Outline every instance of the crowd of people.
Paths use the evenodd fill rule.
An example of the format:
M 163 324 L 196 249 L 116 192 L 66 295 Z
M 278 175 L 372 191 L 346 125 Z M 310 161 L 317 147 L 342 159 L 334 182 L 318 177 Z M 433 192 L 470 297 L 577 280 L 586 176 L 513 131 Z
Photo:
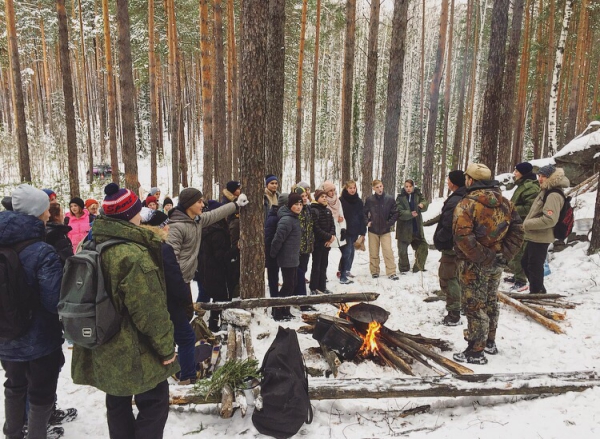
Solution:
M 101 266 L 112 301 L 123 317 L 121 329 L 110 342 L 91 349 L 73 346 L 72 373 L 74 383 L 91 385 L 105 392 L 110 438 L 161 438 L 168 414 L 168 377 L 175 376 L 180 384 L 192 384 L 196 381 L 195 334 L 191 325 L 192 281 L 198 282 L 198 301 L 227 301 L 239 296 L 240 254 L 239 250 L 240 208 L 249 203 L 239 181 L 229 181 L 222 192 L 221 202 L 205 199 L 199 189 L 185 188 L 175 203 L 168 196 L 161 201 L 159 188 L 152 188 L 145 199 L 113 183 L 104 187 L 104 200 L 71 198 L 66 215 L 52 190 L 22 184 L 1 201 L 6 210 L 0 213 L 0 247 L 12 247 L 26 241 L 27 246 L 18 253 L 28 284 L 39 292 L 41 306 L 34 308 L 31 327 L 22 335 L 12 340 L 0 339 L 0 359 L 6 375 L 4 435 L 8 438 L 33 438 L 60 437 L 64 432 L 57 424 L 76 417 L 76 409 L 57 409 L 56 390 L 59 372 L 64 362 L 62 331 L 57 313 L 63 265 L 90 240 L 99 244 L 115 237 L 125 241 L 104 250 Z M 461 313 L 467 317 L 466 349 L 453 355 L 456 361 L 487 364 L 485 353 L 495 356 L 498 315 L 497 292 L 504 270 L 510 271 L 514 291 L 544 293 L 543 266 L 564 199 L 559 190 L 569 185 L 562 169 L 549 165 L 539 169 L 536 176 L 530 163 L 517 164 L 514 173 L 516 189 L 511 200 L 504 198 L 499 184 L 485 165 L 473 163 L 465 170 L 452 170 L 446 178 L 449 193 L 437 221 L 433 243 L 441 254 L 439 273 L 441 293 L 446 299 L 447 314 L 440 323 L 449 326 L 461 325 Z M 422 215 L 430 205 L 412 179 L 407 179 L 396 199 L 385 193 L 381 180 L 372 181 L 372 192 L 363 203 L 354 180 L 346 181 L 339 196 L 335 184 L 327 180 L 313 192 L 305 181 L 293 185 L 288 193 L 280 193 L 278 176 L 266 175 L 263 201 L 265 217 L 265 265 L 270 297 L 329 293 L 327 273 L 330 250 L 338 247 L 341 255 L 335 280 L 344 286 L 356 281 L 352 269 L 356 248 L 364 250 L 368 240 L 370 277 L 380 277 L 380 253 L 383 257 L 386 277 L 393 282 L 408 272 L 425 271 L 428 249 Z M 288 306 L 272 309 L 273 320 L 281 321 L 295 318 Z M 222 328 L 220 311 L 211 311 L 207 324 L 214 333 Z M 394 229 L 397 242 L 398 262 L 394 260 L 392 244 Z M 130 402 L 134 397 L 139 413 L 135 419 Z M 407 247 L 413 248 L 414 260 L 411 268 Z M 303 311 L 315 310 L 305 305 Z

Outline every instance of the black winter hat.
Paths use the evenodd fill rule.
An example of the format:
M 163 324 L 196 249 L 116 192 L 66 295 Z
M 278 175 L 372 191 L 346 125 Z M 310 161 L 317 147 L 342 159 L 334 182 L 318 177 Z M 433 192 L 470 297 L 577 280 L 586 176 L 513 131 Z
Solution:
M 302 201 L 302 199 L 301 195 L 296 193 L 291 193 L 288 198 L 287 207 L 291 209 L 292 206 L 297 203 Z
M 465 186 L 465 178 L 464 171 L 460 170 L 452 170 L 448 175 L 449 180 L 454 184 L 459 187 L 461 187 Z
M 532 164 L 528 162 L 524 162 L 516 165 L 515 168 L 520 173 L 523 175 L 526 175 L 532 172 L 533 168 Z
M 229 181 L 226 185 L 226 189 L 231 193 L 233 194 L 235 191 L 241 187 L 241 183 L 238 181 Z
M 167 197 L 166 197 L 163 202 L 163 207 L 170 204 L 171 205 L 173 205 L 173 202 L 171 198 Z
M 192 206 L 195 203 L 203 197 L 202 193 L 200 190 L 193 188 L 186 188 L 180 193 L 179 198 L 178 205 L 185 210 Z
M 75 204 L 77 205 L 83 210 L 85 206 L 84 203 L 84 202 L 81 198 L 77 197 L 73 197 L 69 202 L 69 207 L 71 204 Z

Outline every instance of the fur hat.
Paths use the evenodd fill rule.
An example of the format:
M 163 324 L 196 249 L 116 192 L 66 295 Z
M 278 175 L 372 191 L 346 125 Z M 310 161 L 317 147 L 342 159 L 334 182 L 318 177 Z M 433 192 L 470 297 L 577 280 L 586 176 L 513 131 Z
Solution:
M 278 183 L 278 179 L 275 175 L 271 174 L 267 174 L 265 178 L 265 186 L 269 184 L 269 183 L 273 181 L 277 181 Z
M 109 183 L 104 189 L 106 196 L 101 204 L 105 215 L 111 218 L 129 221 L 141 211 L 142 207 L 140 200 L 133 192 L 124 188 L 120 188 L 116 183 Z
M 282 207 L 288 204 L 289 194 L 287 193 L 283 193 L 279 195 L 278 200 L 278 206 L 281 207 Z
M 533 170 L 533 166 L 528 162 L 523 162 L 516 165 L 515 168 L 520 174 L 525 175 L 529 174 Z
M 318 202 L 318 201 L 321 196 L 322 195 L 326 195 L 326 192 L 322 190 L 318 189 L 317 189 L 314 194 L 314 200 Z
M 472 163 L 468 165 L 466 172 L 465 170 L 465 175 L 470 177 L 473 179 L 478 181 L 483 180 L 490 180 L 492 176 L 491 171 L 485 164 Z
M 287 203 L 287 207 L 291 209 L 291 207 L 295 204 L 299 202 L 302 202 L 302 198 L 300 194 L 294 193 L 293 193 L 289 195 Z
M 241 183 L 238 181 L 229 181 L 226 185 L 226 189 L 231 193 L 233 194 L 235 191 L 241 187 Z
M 12 193 L 12 206 L 14 211 L 38 217 L 44 213 L 48 209 L 50 202 L 47 194 L 43 191 L 26 184 L 20 184 Z
M 465 173 L 461 170 L 452 170 L 448 175 L 449 180 L 455 185 L 459 187 L 461 187 L 465 186 Z
M 85 207 L 84 201 L 81 198 L 77 197 L 73 197 L 69 202 L 69 207 L 71 204 L 75 204 L 78 205 L 82 211 Z
M 538 175 L 542 175 L 546 177 L 547 178 L 551 176 L 556 170 L 556 167 L 553 165 L 549 164 L 540 168 L 538 171 Z
M 186 188 L 179 194 L 178 204 L 184 211 L 193 205 L 203 197 L 202 193 L 200 190 L 193 188 Z
M 99 202 L 97 200 L 93 199 L 89 198 L 91 199 L 86 199 L 84 204 L 86 209 L 89 209 L 89 207 L 95 204 L 99 204 Z

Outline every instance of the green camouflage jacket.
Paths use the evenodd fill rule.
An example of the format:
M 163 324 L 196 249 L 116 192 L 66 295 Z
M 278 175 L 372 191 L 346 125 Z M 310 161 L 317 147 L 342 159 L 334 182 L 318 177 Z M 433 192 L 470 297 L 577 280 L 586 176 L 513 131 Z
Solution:
M 396 198 L 396 202 L 399 215 L 397 222 L 396 239 L 405 242 L 411 242 L 413 238 L 413 218 L 405 189 L 403 188 L 401 192 Z M 419 188 L 415 187 L 413 192 L 415 209 L 417 210 L 418 214 L 415 218 L 417 222 L 417 227 L 420 232 L 420 236 L 424 238 L 423 225 L 423 221 L 421 212 L 427 211 L 429 203 L 422 194 Z M 423 208 L 417 208 L 418 204 L 423 204 Z
M 302 210 L 299 215 L 300 225 L 302 233 L 301 238 L 300 250 L 300 254 L 309 254 L 313 252 L 314 248 L 314 235 L 312 218 L 311 207 L 308 205 L 304 205 Z
M 102 265 L 107 289 L 117 309 L 124 317 L 119 332 L 108 342 L 91 350 L 75 345 L 73 350 L 72 367 L 72 376 L 74 383 L 94 386 L 110 395 L 125 396 L 138 394 L 152 389 L 180 369 L 177 361 L 165 367 L 162 362 L 174 356 L 174 334 L 167 307 L 160 238 L 151 231 L 128 222 L 100 216 L 95 221 L 92 229 L 94 238 L 99 243 L 111 238 L 122 238 L 131 242 L 110 247 L 102 255 Z
M 472 186 L 467 189 L 467 193 L 455 208 L 453 218 L 454 248 L 459 259 L 467 260 L 478 264 L 489 265 L 494 262 L 497 254 L 502 254 L 507 261 L 511 260 L 521 247 L 523 240 L 523 228 L 522 221 L 511 202 L 503 197 L 497 181 L 493 180 L 475 181 Z
M 531 173 L 526 175 L 514 182 L 517 187 L 511 198 L 511 201 L 514 205 L 518 213 L 522 220 L 526 218 L 536 197 L 540 191 L 540 186 L 535 174 Z

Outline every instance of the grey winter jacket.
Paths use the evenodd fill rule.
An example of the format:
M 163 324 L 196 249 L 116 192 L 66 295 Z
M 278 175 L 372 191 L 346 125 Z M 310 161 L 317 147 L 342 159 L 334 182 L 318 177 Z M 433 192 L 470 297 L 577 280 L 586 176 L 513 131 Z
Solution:
M 237 207 L 236 203 L 229 203 L 214 210 L 202 213 L 196 220 L 191 218 L 184 212 L 175 208 L 170 216 L 169 225 L 168 244 L 172 246 L 180 266 L 185 282 L 188 283 L 193 279 L 197 268 L 198 260 L 198 254 L 202 237 L 202 228 L 210 225 L 232 214 L 236 211 Z
M 523 227 L 525 232 L 525 240 L 537 243 L 550 243 L 554 242 L 554 237 L 553 228 L 557 224 L 562 207 L 564 203 L 564 199 L 562 195 L 554 192 L 549 194 L 544 204 L 544 197 L 547 191 L 554 188 L 563 189 L 569 187 L 570 183 L 562 168 L 557 168 L 555 172 L 541 185 L 541 190 L 535 199 L 528 214 L 523 223 Z
M 299 261 L 301 237 L 302 234 L 298 215 L 292 212 L 286 205 L 279 209 L 278 214 L 280 218 L 275 235 L 271 244 L 271 249 L 270 254 L 272 258 L 277 258 L 277 263 L 279 267 L 286 268 L 295 267 L 299 266 Z
M 365 221 L 367 225 L 371 221 L 371 225 L 368 229 L 369 232 L 378 235 L 383 235 L 390 232 L 392 226 L 394 225 L 398 218 L 398 212 L 396 203 L 393 198 L 384 192 L 381 196 L 374 194 L 368 197 L 365 203 L 364 209 Z

